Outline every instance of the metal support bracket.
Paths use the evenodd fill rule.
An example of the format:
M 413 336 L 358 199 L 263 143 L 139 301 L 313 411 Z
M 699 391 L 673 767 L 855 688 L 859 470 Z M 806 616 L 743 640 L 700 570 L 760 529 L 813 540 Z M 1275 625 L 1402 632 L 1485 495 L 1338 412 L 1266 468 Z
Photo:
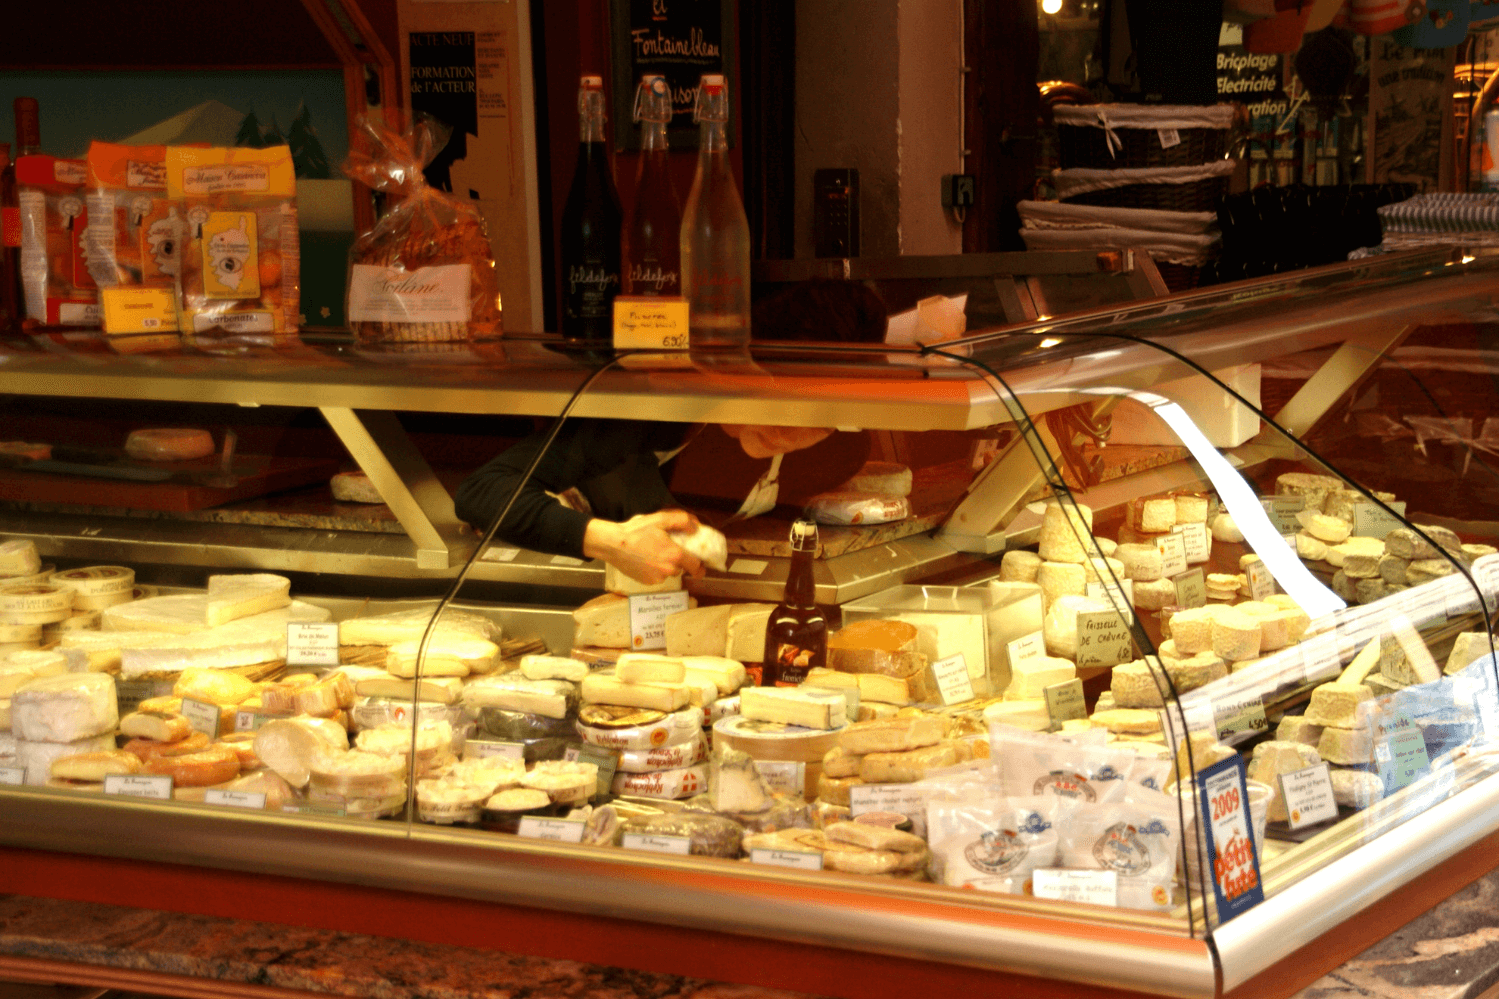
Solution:
M 318 407 L 326 420 L 383 498 L 413 542 L 415 563 L 419 569 L 448 570 L 473 542 L 467 528 L 456 516 L 453 500 L 421 456 L 392 411 L 360 411 L 338 407 Z
M 1345 393 L 1371 372 L 1384 357 L 1404 340 L 1412 330 L 1412 325 L 1395 328 L 1366 330 L 1348 338 L 1275 415 L 1275 421 L 1297 438 L 1303 437 Z M 1278 435 L 1269 427 L 1264 433 Z

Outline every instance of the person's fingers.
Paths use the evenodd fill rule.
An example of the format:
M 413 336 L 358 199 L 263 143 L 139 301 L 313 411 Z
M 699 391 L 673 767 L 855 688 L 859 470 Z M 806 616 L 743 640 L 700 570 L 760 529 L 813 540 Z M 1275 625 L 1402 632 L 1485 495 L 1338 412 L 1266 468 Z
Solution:
M 698 524 L 697 518 L 686 510 L 676 509 L 666 509 L 650 515 L 652 525 L 664 531 L 687 531 L 695 529 Z
M 683 551 L 679 563 L 681 571 L 692 578 L 702 578 L 705 574 L 705 567 L 697 557 Z

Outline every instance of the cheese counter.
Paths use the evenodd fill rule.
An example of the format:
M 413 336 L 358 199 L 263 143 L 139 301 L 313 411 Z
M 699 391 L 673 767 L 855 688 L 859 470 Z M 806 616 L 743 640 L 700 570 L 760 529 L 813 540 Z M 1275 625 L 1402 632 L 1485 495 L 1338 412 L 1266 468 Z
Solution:
M 799 962 L 737 980 L 828 994 L 883 994 L 890 982 L 1098 994 L 1288 995 L 1490 869 L 1499 825 L 1499 686 L 1490 619 L 1499 593 L 1498 528 L 1480 512 L 1495 477 L 1486 440 L 1497 389 L 1488 357 L 1499 266 L 1426 252 L 1365 261 L 902 348 L 778 343 L 735 356 L 579 355 L 544 337 L 498 339 L 451 356 L 365 354 L 339 342 L 145 351 L 77 335 L 8 340 L 0 350 L 0 401 L 14 417 L 0 511 L 0 844 L 11 858 L 1 890 L 115 902 L 153 877 L 182 888 L 187 910 L 229 916 L 227 893 L 260 892 L 299 922 L 336 929 L 469 920 L 531 952 L 695 974 L 706 951 L 744 970 L 792 947 Z M 641 583 L 613 566 L 525 548 L 460 521 L 451 488 L 488 455 L 419 421 L 443 413 L 453 435 L 471 419 L 548 417 L 533 434 L 629 419 L 694 429 L 661 477 L 702 526 L 671 535 L 707 572 Z M 70 500 L 67 476 L 227 490 L 290 454 L 235 451 L 235 440 L 299 451 L 301 480 L 269 495 L 341 505 L 381 499 L 403 534 L 181 520 L 158 491 L 117 489 L 118 504 Z M 102 459 L 103 442 L 29 440 L 70 427 L 60 396 L 130 432 L 125 457 Z M 802 649 L 772 637 L 797 593 L 814 595 L 827 635 Z M 794 428 L 799 446 L 774 463 L 716 427 Z M 131 406 L 174 408 L 209 429 L 144 427 Z M 748 517 L 735 506 L 777 470 L 779 492 Z M 552 480 L 528 470 L 483 520 Z M 313 430 L 347 451 L 315 454 Z

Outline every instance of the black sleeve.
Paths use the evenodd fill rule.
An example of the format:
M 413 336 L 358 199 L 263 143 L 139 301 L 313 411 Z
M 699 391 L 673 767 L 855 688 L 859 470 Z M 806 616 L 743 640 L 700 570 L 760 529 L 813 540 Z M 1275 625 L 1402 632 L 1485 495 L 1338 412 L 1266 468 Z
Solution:
M 546 492 L 558 493 L 610 472 L 637 455 L 652 457 L 661 436 L 661 425 L 646 420 L 568 419 L 518 496 L 496 537 L 534 551 L 583 558 L 583 538 L 590 516 L 562 506 Z M 539 431 L 523 439 L 470 475 L 459 487 L 455 500 L 457 515 L 482 533 L 499 513 L 546 440 L 546 431 Z

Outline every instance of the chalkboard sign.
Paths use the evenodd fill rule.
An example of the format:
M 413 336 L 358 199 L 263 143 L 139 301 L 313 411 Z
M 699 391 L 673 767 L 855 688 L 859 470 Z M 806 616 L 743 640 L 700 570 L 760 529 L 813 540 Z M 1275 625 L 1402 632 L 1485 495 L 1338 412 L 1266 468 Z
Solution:
M 639 131 L 632 119 L 635 91 L 642 76 L 651 73 L 665 75 L 673 97 L 674 116 L 667 130 L 671 149 L 694 149 L 697 144 L 697 129 L 692 119 L 696 91 L 703 74 L 719 73 L 727 76 L 731 109 L 740 105 L 739 80 L 733 71 L 736 30 L 736 0 L 611 0 L 613 59 L 613 124 L 616 149 L 633 151 L 639 147 Z M 739 126 L 736 115 L 731 111 L 729 139 L 732 145 Z

